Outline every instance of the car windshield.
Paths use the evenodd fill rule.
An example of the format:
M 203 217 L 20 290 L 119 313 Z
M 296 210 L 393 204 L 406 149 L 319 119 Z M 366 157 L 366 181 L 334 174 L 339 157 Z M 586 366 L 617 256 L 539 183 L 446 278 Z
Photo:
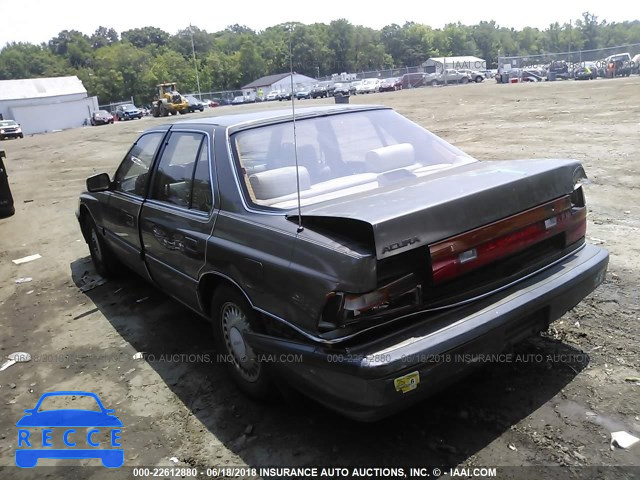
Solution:
M 100 110 L 95 114 L 102 116 L 106 115 L 110 115 L 109 112 L 108 112 L 104 110 Z
M 0 126 L 3 127 L 17 126 L 17 123 L 13 120 L 3 120 L 1 121 L 0 122 Z
M 474 162 L 473 158 L 393 111 L 385 109 L 329 115 L 296 121 L 297 155 L 299 168 L 301 205 L 309 205 L 360 192 L 378 189 L 397 181 L 409 181 L 455 165 Z M 253 205 L 279 209 L 291 209 L 297 205 L 297 184 L 292 123 L 282 123 L 237 132 L 233 137 L 238 169 L 245 195 Z

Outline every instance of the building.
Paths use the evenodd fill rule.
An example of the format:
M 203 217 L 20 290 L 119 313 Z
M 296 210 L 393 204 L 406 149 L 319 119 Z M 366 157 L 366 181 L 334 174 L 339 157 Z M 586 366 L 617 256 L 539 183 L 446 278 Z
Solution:
M 12 119 L 21 124 L 22 129 L 25 134 L 41 133 L 83 126 L 93 111 L 98 109 L 97 97 L 89 97 L 80 79 L 76 76 L 62 77 L 7 80 L 0 81 L 0 114 L 5 119 Z
M 440 73 L 444 69 L 468 69 L 481 71 L 486 70 L 486 61 L 474 56 L 455 56 L 451 57 L 438 57 L 430 58 L 422 64 L 425 73 Z
M 291 73 L 281 73 L 262 77 L 242 87 L 244 97 L 265 97 L 272 91 L 276 91 L 287 92 L 291 91 Z M 300 87 L 312 85 L 318 82 L 316 79 L 301 74 L 293 73 L 294 91 Z

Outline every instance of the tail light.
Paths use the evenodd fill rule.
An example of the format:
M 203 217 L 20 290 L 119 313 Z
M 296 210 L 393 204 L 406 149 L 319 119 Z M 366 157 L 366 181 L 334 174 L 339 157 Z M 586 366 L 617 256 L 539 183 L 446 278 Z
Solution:
M 383 313 L 387 314 L 400 309 L 421 304 L 421 289 L 417 276 L 413 274 L 408 274 L 373 291 L 361 294 L 354 294 L 342 292 L 330 292 L 327 297 L 321 320 L 319 324 L 320 329 L 334 328 L 347 325 Z
M 586 230 L 586 210 L 581 187 L 577 186 L 573 193 L 537 207 L 435 244 L 430 247 L 432 266 L 432 279 L 434 284 L 439 284 L 491 263 L 496 260 L 521 251 L 532 245 L 559 234 L 565 233 L 565 247 L 584 237 Z

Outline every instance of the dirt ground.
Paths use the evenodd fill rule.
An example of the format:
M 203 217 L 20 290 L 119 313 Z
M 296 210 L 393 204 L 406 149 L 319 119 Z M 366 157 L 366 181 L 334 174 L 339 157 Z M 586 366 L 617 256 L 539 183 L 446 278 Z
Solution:
M 28 471 L 12 467 L 18 438 L 16 424 L 26 407 L 32 409 L 42 392 L 69 389 L 95 392 L 122 421 L 126 466 L 197 467 L 200 478 L 207 478 L 207 466 L 383 466 L 433 465 L 498 467 L 498 478 L 640 478 L 640 443 L 627 450 L 610 448 L 611 432 L 623 430 L 640 437 L 640 234 L 640 76 L 611 80 L 498 85 L 491 81 L 475 85 L 429 88 L 353 97 L 352 103 L 377 103 L 390 106 L 481 160 L 556 157 L 582 160 L 591 181 L 585 188 L 589 210 L 588 242 L 604 245 L 611 255 L 607 281 L 593 294 L 549 328 L 548 333 L 519 345 L 516 351 L 542 360 L 491 364 L 455 386 L 405 412 L 378 423 L 359 425 L 302 398 L 295 406 L 280 400 L 262 404 L 247 399 L 228 381 L 222 364 L 189 361 L 188 355 L 213 353 L 208 324 L 137 277 L 112 281 L 84 293 L 78 287 L 93 269 L 74 214 L 86 177 L 104 171 L 112 173 L 139 132 L 165 120 L 152 118 L 34 136 L 2 142 L 16 206 L 16 216 L 0 221 L 0 355 L 26 350 L 35 358 L 29 363 L 17 364 L 0 373 L 0 478 L 113 478 L 95 459 L 65 470 L 41 467 Z M 277 103 L 210 109 L 189 118 L 288 105 Z M 38 253 L 43 258 L 17 266 L 11 260 Z M 131 358 L 137 351 L 156 354 L 154 362 Z M 42 460 L 39 465 L 78 465 L 77 461 Z M 307 100 L 296 105 L 329 103 L 333 100 Z M 31 282 L 15 284 L 22 277 L 33 277 Z

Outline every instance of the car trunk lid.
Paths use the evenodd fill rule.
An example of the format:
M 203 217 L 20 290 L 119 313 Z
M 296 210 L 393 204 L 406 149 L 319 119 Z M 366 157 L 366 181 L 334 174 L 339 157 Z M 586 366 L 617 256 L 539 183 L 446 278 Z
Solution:
M 511 216 L 569 194 L 573 191 L 576 172 L 582 172 L 582 167 L 578 161 L 549 159 L 544 160 L 486 162 L 476 162 L 438 172 L 410 182 L 398 182 L 378 189 L 306 207 L 302 211 L 302 225 L 322 219 L 325 226 L 328 219 L 340 219 L 339 224 L 344 228 L 346 219 L 354 220 L 354 225 L 363 223 L 369 226 L 375 247 L 376 257 L 380 260 L 414 249 L 426 246 Z M 297 212 L 292 212 L 287 218 L 297 222 Z M 348 231 L 342 231 L 342 235 L 348 235 Z

